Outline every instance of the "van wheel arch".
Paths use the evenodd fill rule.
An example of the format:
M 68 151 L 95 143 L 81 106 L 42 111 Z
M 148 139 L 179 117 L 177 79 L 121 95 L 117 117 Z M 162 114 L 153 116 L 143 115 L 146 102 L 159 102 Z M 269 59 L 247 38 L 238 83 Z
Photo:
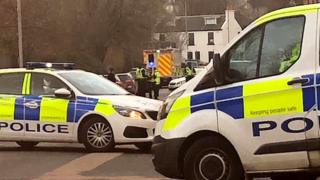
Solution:
M 234 149 L 232 149 L 239 159 L 239 160 L 242 165 L 241 159 L 238 153 L 231 142 L 222 135 L 218 133 L 213 131 L 206 130 L 204 131 L 200 131 L 193 134 L 188 137 L 182 145 L 182 146 L 179 152 L 178 162 L 180 163 L 178 165 L 180 173 L 181 172 L 183 172 L 184 164 L 184 158 L 189 148 L 196 140 L 206 137 L 217 137 L 222 140 L 228 143 Z
M 81 133 L 83 129 L 85 124 L 89 121 L 93 119 L 98 119 L 107 121 L 109 124 L 108 120 L 104 117 L 100 115 L 96 114 L 91 114 L 89 115 L 88 115 L 85 117 L 83 119 L 80 123 L 77 130 L 77 135 L 78 141 L 79 143 L 83 143 L 83 137 Z

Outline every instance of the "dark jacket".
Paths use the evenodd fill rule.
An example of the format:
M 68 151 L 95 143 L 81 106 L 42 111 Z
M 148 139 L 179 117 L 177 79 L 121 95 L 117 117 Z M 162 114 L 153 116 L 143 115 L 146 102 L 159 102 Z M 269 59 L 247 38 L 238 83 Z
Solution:
M 107 76 L 108 80 L 109 80 L 115 83 L 116 81 L 115 74 L 113 73 L 108 73 L 108 78 Z

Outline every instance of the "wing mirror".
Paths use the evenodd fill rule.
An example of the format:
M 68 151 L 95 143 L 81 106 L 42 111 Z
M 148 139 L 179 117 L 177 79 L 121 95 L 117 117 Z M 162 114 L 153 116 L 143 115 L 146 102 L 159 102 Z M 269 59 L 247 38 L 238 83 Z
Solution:
M 223 84 L 225 80 L 224 77 L 225 79 L 224 73 L 224 69 L 222 61 L 220 54 L 214 54 L 214 58 L 212 62 L 213 62 L 213 70 L 214 68 L 213 72 L 214 78 L 216 82 L 216 84 L 221 85 L 219 84 Z
M 60 88 L 62 89 L 58 89 L 54 92 L 55 96 L 55 97 L 60 98 L 62 98 L 67 99 L 71 97 L 71 91 L 68 90 L 64 88 Z

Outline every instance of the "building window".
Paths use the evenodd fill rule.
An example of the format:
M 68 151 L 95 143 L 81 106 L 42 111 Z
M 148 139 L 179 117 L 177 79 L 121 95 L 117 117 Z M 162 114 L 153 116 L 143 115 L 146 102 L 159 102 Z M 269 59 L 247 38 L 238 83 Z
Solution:
M 171 48 L 177 48 L 177 46 L 175 42 L 171 42 Z
M 168 26 L 172 26 L 170 27 L 175 26 L 176 26 L 176 18 L 171 18 L 173 19 L 168 20 L 166 24 Z
M 165 41 L 166 39 L 166 35 L 164 33 L 160 33 L 159 36 L 159 40 L 161 41 Z
M 194 59 L 193 58 L 193 53 L 192 52 L 188 52 L 187 54 L 188 58 L 187 56 L 188 60 Z
M 217 19 L 212 17 L 209 17 L 205 18 L 205 24 L 208 25 L 216 25 L 217 23 Z
M 194 33 L 189 33 L 188 36 L 188 41 L 189 39 L 188 44 L 189 45 L 195 45 L 194 37 Z
M 208 32 L 208 45 L 214 45 L 214 32 Z
M 196 60 L 200 60 L 200 53 L 201 52 L 197 51 L 195 53 L 195 58 Z
M 210 51 L 208 52 L 209 62 L 211 62 L 214 58 L 214 51 Z

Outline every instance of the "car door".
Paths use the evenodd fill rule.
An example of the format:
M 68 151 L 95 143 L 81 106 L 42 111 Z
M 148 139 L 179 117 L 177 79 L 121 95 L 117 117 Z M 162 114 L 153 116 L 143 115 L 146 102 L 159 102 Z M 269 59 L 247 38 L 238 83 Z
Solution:
M 279 19 L 264 24 L 250 32 L 230 49 L 225 55 L 227 75 L 227 85 L 217 88 L 216 99 L 219 121 L 219 131 L 233 137 L 233 143 L 241 150 L 240 152 L 245 169 L 252 171 L 278 170 L 302 168 L 309 167 L 307 140 L 312 137 L 318 125 L 318 118 L 315 109 L 315 90 L 314 86 L 315 78 L 315 40 L 316 36 L 314 19 L 317 15 L 312 14 L 305 16 L 298 16 Z M 236 124 L 235 131 L 230 131 L 232 125 Z
M 71 97 L 67 99 L 55 97 L 55 90 L 63 88 L 70 90 L 69 87 L 58 78 L 53 75 L 49 74 L 41 73 L 31 73 L 30 89 L 30 93 L 25 99 L 25 113 L 26 129 L 25 136 L 29 138 L 34 138 L 42 140 L 51 141 L 67 141 L 71 138 L 73 131 L 74 109 L 75 104 L 73 98 L 75 97 Z
M 4 74 L 0 74 L 0 137 L 1 140 L 9 140 L 22 139 L 24 135 L 24 125 L 23 96 L 23 92 L 22 88 L 24 79 L 24 73 L 6 73 Z

